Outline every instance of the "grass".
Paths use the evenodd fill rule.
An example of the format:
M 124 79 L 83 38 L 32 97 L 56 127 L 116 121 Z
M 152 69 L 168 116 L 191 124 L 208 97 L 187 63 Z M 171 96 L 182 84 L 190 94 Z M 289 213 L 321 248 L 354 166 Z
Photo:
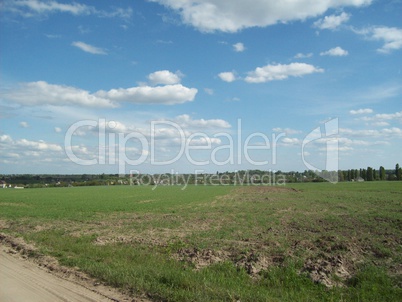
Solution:
M 136 186 L 60 188 L 21 190 L 0 190 L 0 225 L 3 231 L 23 238 L 36 244 L 42 253 L 56 257 L 62 264 L 78 268 L 111 285 L 122 288 L 135 294 L 144 294 L 157 301 L 402 301 L 402 184 L 398 182 L 367 182 L 363 183 L 339 183 L 335 185 L 324 183 L 293 184 L 283 187 L 190 186 L 185 191 L 178 187 L 140 187 Z

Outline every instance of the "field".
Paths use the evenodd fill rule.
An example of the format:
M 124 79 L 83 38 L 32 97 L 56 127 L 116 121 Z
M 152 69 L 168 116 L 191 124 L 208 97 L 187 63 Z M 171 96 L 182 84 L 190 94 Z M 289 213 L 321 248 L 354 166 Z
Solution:
M 190 186 L 183 190 L 178 186 L 151 187 L 143 186 L 119 186 L 29 189 L 22 190 L 8 189 L 0 190 L 0 232 L 21 238 L 39 248 L 31 257 L 43 254 L 55 257 L 61 264 L 76 268 L 110 285 L 120 288 L 134 296 L 141 296 L 157 301 L 402 301 L 402 182 L 367 182 L 362 183 L 339 183 L 335 185 L 324 183 L 294 184 L 280 187 L 258 186 Z

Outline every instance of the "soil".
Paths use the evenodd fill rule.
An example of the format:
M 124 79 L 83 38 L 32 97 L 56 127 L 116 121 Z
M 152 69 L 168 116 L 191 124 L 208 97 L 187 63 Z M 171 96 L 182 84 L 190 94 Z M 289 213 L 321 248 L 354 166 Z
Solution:
M 35 247 L 26 243 L 20 238 L 14 238 L 8 235 L 0 233 L 0 301 L 8 302 L 19 301 L 28 301 L 33 302 L 37 301 L 46 302 L 69 301 L 85 302 L 138 301 L 144 302 L 149 300 L 142 298 L 134 298 L 115 289 L 102 284 L 83 273 L 73 269 L 61 266 L 54 258 L 47 256 L 41 256 L 38 252 Z

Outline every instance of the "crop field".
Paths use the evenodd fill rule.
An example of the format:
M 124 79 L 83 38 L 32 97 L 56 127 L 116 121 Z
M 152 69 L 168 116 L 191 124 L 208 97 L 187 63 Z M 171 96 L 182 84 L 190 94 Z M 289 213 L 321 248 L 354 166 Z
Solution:
M 27 189 L 23 190 L 7 189 L 0 190 L 0 232 L 24 239 L 38 248 L 38 253 L 55 257 L 63 265 L 73 267 L 134 296 L 142 296 L 154 301 L 402 301 L 402 182 L 365 182 L 361 183 L 307 183 L 274 187 L 266 186 L 189 186 L 184 190 L 179 186 L 160 186 L 153 190 L 151 186 L 115 186 Z

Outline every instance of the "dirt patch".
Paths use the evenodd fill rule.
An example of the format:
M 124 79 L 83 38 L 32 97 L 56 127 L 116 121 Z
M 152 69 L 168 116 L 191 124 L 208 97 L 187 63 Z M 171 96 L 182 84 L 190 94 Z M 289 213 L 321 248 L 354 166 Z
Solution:
M 228 253 L 221 251 L 214 251 L 210 249 L 202 250 L 195 248 L 183 248 L 178 250 L 178 252 L 172 255 L 173 258 L 180 261 L 184 261 L 192 263 L 197 270 L 210 265 L 221 262 L 227 261 L 229 257 Z
M 259 276 L 260 272 L 267 270 L 270 266 L 279 264 L 283 262 L 284 257 L 280 256 L 276 256 L 268 257 L 263 255 L 259 255 L 254 252 L 244 253 L 225 251 L 220 250 L 216 251 L 209 249 L 202 250 L 195 248 L 182 248 L 172 255 L 172 258 L 176 260 L 191 263 L 194 269 L 198 270 L 217 263 L 230 262 L 237 267 L 245 270 L 251 277 L 255 278 Z
M 314 259 L 308 259 L 305 264 L 302 271 L 308 272 L 310 277 L 314 282 L 323 284 L 328 287 L 339 286 L 343 286 L 344 282 L 351 277 L 351 273 L 347 269 L 344 259 L 340 256 L 332 256 L 330 257 Z
M 22 270 L 18 273 L 25 277 L 28 276 L 22 288 L 20 284 L 14 284 L 12 285 L 20 290 L 33 288 L 37 289 L 36 295 L 43 295 L 43 301 L 48 301 L 49 297 L 54 301 L 129 301 L 136 301 L 141 302 L 150 301 L 145 298 L 134 298 L 116 289 L 112 288 L 76 269 L 61 266 L 55 258 L 40 254 L 35 246 L 27 243 L 21 238 L 16 238 L 0 232 L 0 247 L 2 251 L 14 257 L 7 256 L 7 268 L 10 268 L 10 272 Z M 29 277 L 32 272 L 35 268 L 32 264 L 40 267 L 52 275 L 47 277 L 45 284 L 41 284 L 38 280 L 39 272 L 35 272 L 35 276 Z M 21 265 L 17 262 L 29 260 L 31 269 L 22 271 L 29 264 Z M 58 291 L 63 289 L 63 293 Z M 76 299 L 77 294 L 80 298 Z M 29 283 L 32 278 L 32 284 Z M 13 278 L 19 280 L 20 278 Z M 45 289 L 38 288 L 38 286 Z M 11 276 L 9 282 L 13 276 Z
M 6 229 L 10 228 L 10 223 L 6 220 L 4 220 L 0 219 L 0 229 Z

